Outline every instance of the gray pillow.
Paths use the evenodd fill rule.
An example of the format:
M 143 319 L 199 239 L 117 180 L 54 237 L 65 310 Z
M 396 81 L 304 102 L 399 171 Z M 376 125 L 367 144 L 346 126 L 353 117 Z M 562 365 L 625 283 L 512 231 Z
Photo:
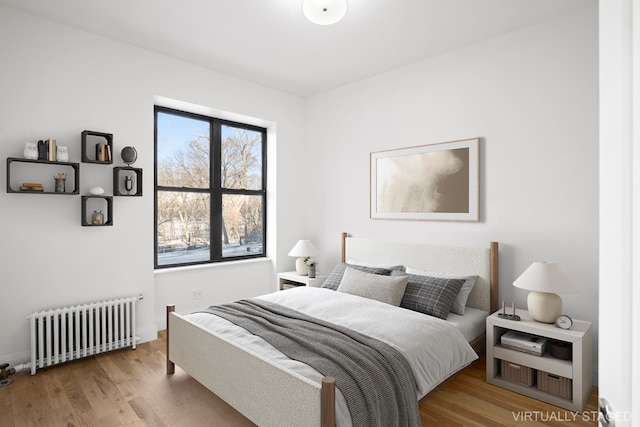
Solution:
M 343 292 L 375 300 L 396 306 L 399 306 L 405 291 L 409 277 L 405 276 L 395 277 L 369 273 L 348 267 L 345 271 L 341 282 L 337 290 L 339 292 Z
M 373 263 L 352 259 L 348 259 L 347 264 L 351 266 L 355 265 L 356 266 L 360 266 L 372 268 L 380 268 L 387 269 L 392 271 L 397 270 L 405 272 L 407 268 L 403 265 L 399 265 L 383 264 Z
M 450 311 L 457 314 L 464 315 L 465 311 L 464 310 L 469 296 L 478 279 L 478 276 L 466 276 L 447 273 L 443 273 L 432 271 L 415 269 L 411 267 L 407 267 L 406 272 L 410 274 L 434 277 L 443 278 L 460 279 L 464 279 L 465 281 L 451 307 Z
M 374 268 L 359 266 L 351 265 L 344 263 L 338 263 L 334 268 L 328 276 L 323 283 L 321 287 L 336 290 L 339 286 L 346 268 L 347 268 L 347 264 L 351 268 L 370 273 L 384 275 L 388 276 L 392 273 L 390 270 L 382 268 Z
M 452 305 L 465 280 L 461 279 L 438 278 L 408 274 L 408 282 L 400 306 L 401 307 L 426 314 L 446 320 Z M 392 276 L 402 276 L 407 274 L 393 270 Z

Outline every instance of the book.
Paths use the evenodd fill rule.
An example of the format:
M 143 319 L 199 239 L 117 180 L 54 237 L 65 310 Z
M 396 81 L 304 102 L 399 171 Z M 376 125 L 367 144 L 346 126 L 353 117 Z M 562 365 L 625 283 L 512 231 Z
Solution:
M 56 161 L 57 153 L 56 144 L 56 140 L 52 138 L 50 138 L 46 140 L 47 146 L 47 155 L 46 160 L 51 161 Z
M 23 183 L 20 187 L 20 191 L 44 191 L 43 186 L 41 183 Z
M 101 161 L 108 161 L 107 144 L 102 143 L 98 143 L 97 145 L 96 143 L 96 160 Z
M 501 346 L 539 356 L 542 356 L 546 350 L 548 342 L 547 338 L 514 331 L 509 331 L 501 336 Z

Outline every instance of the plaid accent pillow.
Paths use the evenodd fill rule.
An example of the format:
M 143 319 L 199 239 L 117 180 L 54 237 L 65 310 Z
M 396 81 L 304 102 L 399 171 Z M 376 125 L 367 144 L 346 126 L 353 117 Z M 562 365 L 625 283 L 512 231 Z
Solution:
M 410 267 L 407 267 L 406 272 L 410 274 L 425 276 L 445 278 L 456 279 L 464 279 L 465 281 L 451 307 L 450 311 L 457 314 L 464 315 L 465 313 L 465 309 L 468 298 L 476 283 L 479 277 L 477 276 L 464 276 L 447 273 L 443 273 L 426 270 L 421 270 Z
M 409 278 L 400 307 L 426 314 L 443 319 L 446 319 L 458 293 L 466 280 L 462 279 L 439 278 L 409 274 Z M 406 275 L 406 273 L 394 271 L 390 274 L 396 276 Z
M 382 268 L 375 268 L 360 266 L 353 265 L 344 263 L 338 263 L 322 284 L 321 288 L 326 288 L 334 290 L 337 290 L 342 280 L 342 278 L 347 267 L 366 272 L 370 273 L 383 275 L 388 276 L 391 274 L 391 270 L 386 269 Z

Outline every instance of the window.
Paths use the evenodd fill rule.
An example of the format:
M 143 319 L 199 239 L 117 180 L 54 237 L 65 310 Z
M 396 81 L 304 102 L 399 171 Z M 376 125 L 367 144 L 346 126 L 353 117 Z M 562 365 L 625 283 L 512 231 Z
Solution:
M 266 129 L 161 107 L 155 107 L 155 268 L 163 268 L 260 257 L 265 257 L 266 229 Z

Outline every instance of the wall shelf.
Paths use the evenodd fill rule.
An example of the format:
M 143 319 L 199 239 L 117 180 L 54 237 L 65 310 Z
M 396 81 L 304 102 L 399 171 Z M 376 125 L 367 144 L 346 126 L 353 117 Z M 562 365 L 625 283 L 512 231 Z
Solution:
M 96 227 L 105 226 L 113 226 L 113 196 L 95 196 L 91 195 L 89 196 L 81 196 L 81 225 L 84 226 Z M 88 213 L 91 209 L 102 211 L 104 218 L 104 224 L 92 224 L 91 219 L 92 212 Z M 104 207 L 103 209 L 95 208 L 99 204 Z M 97 203 L 91 202 L 102 199 L 102 204 L 98 201 Z M 88 204 L 94 205 L 94 207 L 88 208 Z
M 142 196 L 142 188 L 143 170 L 139 168 L 125 167 L 114 167 L 113 172 L 113 196 L 136 197 Z M 125 176 L 131 176 L 135 179 L 134 186 L 132 193 L 128 193 L 124 185 Z
M 113 134 L 86 130 L 81 132 L 81 161 L 84 163 L 109 164 L 113 164 Z M 108 148 L 108 160 L 99 160 L 98 154 L 95 146 L 100 143 L 106 144 Z
M 30 159 L 9 157 L 7 160 L 7 193 L 34 194 L 68 195 L 79 195 L 79 183 L 80 175 L 78 163 L 54 161 L 49 161 L 37 159 Z M 16 163 L 38 165 L 38 167 L 46 165 L 47 166 L 53 166 L 62 167 L 69 171 L 72 171 L 73 181 L 73 185 L 74 187 L 72 191 L 58 192 L 53 191 L 54 185 L 53 175 L 51 176 L 50 185 L 42 185 L 46 188 L 51 188 L 51 190 L 39 191 L 22 191 L 18 188 L 13 188 L 12 183 L 12 164 L 14 167 Z M 67 174 L 67 176 L 71 176 L 71 174 Z M 13 172 L 16 172 L 14 168 Z M 42 175 L 41 173 L 37 175 Z

